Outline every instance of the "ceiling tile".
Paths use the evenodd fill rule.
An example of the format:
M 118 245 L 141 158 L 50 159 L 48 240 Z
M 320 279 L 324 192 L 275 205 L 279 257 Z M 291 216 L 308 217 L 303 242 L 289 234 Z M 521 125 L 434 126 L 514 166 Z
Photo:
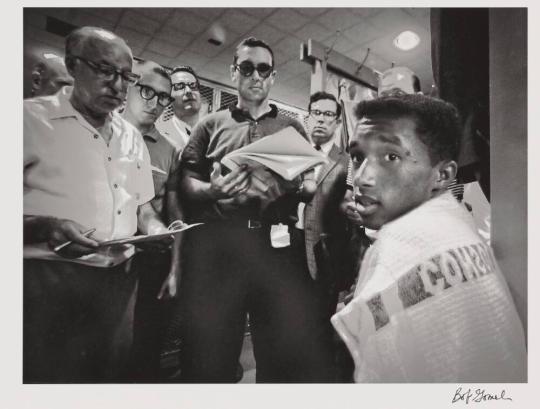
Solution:
M 222 14 L 217 21 L 217 24 L 221 24 L 225 29 L 235 33 L 240 34 L 244 33 L 248 31 L 256 25 L 259 21 L 259 19 L 251 15 L 245 13 L 241 11 L 231 9 Z
M 357 24 L 343 31 L 344 35 L 356 44 L 361 45 L 374 40 L 385 35 L 385 31 L 378 28 L 376 28 L 364 20 L 362 19 L 359 24 Z
M 223 13 L 223 12 L 228 9 L 225 8 L 207 7 L 203 7 L 199 8 L 188 8 L 189 12 L 191 12 L 202 18 L 206 19 L 207 20 L 213 20 Z
M 305 16 L 312 18 L 320 15 L 324 13 L 330 9 L 326 8 L 310 7 L 306 7 L 304 8 L 295 8 L 291 9 Z
M 271 14 L 277 10 L 277 8 L 267 8 L 262 7 L 258 8 L 243 8 L 242 10 L 254 16 L 261 18 L 261 19 Z
M 375 15 L 369 19 L 369 23 L 375 27 L 383 30 L 387 33 L 398 33 L 406 29 L 415 29 L 420 23 L 402 9 L 390 8 L 389 9 L 385 9 L 381 12 Z
M 274 26 L 279 29 L 291 32 L 293 32 L 310 21 L 310 19 L 291 9 L 279 9 L 278 11 L 266 19 L 266 21 Z
M 208 62 L 208 58 L 202 55 L 188 51 L 185 51 L 177 57 L 168 61 L 169 66 L 172 67 L 182 65 L 187 65 L 192 67 L 196 71 L 203 66 Z
M 33 27 L 25 27 L 24 32 L 24 39 L 25 43 L 30 40 L 38 41 L 46 44 L 52 47 L 57 48 L 63 50 L 65 46 L 65 39 L 62 37 L 48 32 L 44 30 Z
M 138 10 L 147 17 L 159 22 L 163 23 L 173 16 L 175 9 L 171 8 L 142 8 Z
M 275 46 L 276 50 L 278 50 L 290 57 L 300 58 L 300 46 L 302 42 L 300 38 L 293 36 L 287 36 L 282 40 L 278 42 Z M 291 58 L 287 58 L 288 61 Z
M 72 17 L 76 14 L 76 9 L 68 8 L 42 8 L 40 9 L 35 9 L 35 11 L 41 14 L 59 19 L 68 23 Z M 31 9 L 25 9 L 28 10 L 33 10 Z
M 328 29 L 321 24 L 317 23 L 309 23 L 301 28 L 295 34 L 302 39 L 307 42 L 307 40 L 311 38 L 322 43 L 323 42 L 334 34 L 334 32 Z
M 90 13 L 100 17 L 114 23 L 118 22 L 120 16 L 124 13 L 126 9 L 122 8 L 89 8 L 85 9 Z
M 335 32 L 337 30 L 343 30 L 354 25 L 358 23 L 361 17 L 349 11 L 349 9 L 334 9 L 329 11 L 322 15 L 317 18 L 320 22 L 330 30 Z
M 193 37 L 185 33 L 179 31 L 172 27 L 168 26 L 164 26 L 153 36 L 156 38 L 167 42 L 170 44 L 176 45 L 179 48 L 183 48 L 187 46 L 193 39 Z
M 361 17 L 365 18 L 369 18 L 383 11 L 385 9 L 381 8 L 350 8 L 349 11 Z
M 176 9 L 172 18 L 167 21 L 166 25 L 171 26 L 181 31 L 192 35 L 197 34 L 205 30 L 209 26 L 209 22 L 201 17 L 195 14 L 188 11 L 188 9 Z
M 285 37 L 288 33 L 276 29 L 269 25 L 264 23 L 260 23 L 251 30 L 249 34 L 268 43 L 268 44 L 273 45 L 275 44 Z
M 189 51 L 197 53 L 203 55 L 208 58 L 216 57 L 223 49 L 222 47 L 216 46 L 209 44 L 207 40 L 203 37 L 199 37 L 189 45 L 186 49 Z
M 72 17 L 69 22 L 70 23 L 76 26 L 82 27 L 85 26 L 90 26 L 99 27 L 110 31 L 114 31 L 115 27 L 114 23 L 108 20 L 105 20 L 101 17 L 85 12 L 81 10 L 78 10 L 77 14 Z
M 167 57 L 170 58 L 176 57 L 179 53 L 180 55 L 181 48 L 172 44 L 171 43 L 156 39 L 152 39 L 146 46 L 146 50 L 158 53 Z
M 127 11 L 123 15 L 120 20 L 120 26 L 132 29 L 142 33 L 151 34 L 155 33 L 161 25 L 160 23 L 145 16 L 140 9 L 132 9 Z
M 156 62 L 162 65 L 166 64 L 168 60 L 168 57 L 151 51 L 146 50 L 141 53 L 139 57 L 145 60 L 148 60 Z
M 124 39 L 130 47 L 145 47 L 147 43 L 151 40 L 151 36 L 132 30 L 128 28 L 119 27 L 115 30 L 115 34 L 116 34 Z

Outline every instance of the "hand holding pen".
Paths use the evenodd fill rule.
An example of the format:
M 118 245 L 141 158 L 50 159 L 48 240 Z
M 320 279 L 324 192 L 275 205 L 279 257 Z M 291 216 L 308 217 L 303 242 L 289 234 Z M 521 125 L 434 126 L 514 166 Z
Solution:
M 49 246 L 56 252 L 67 257 L 77 257 L 94 252 L 98 246 L 98 242 L 90 237 L 96 230 L 95 228 L 89 229 L 71 220 L 61 219 L 56 219 L 50 227 L 49 234 Z

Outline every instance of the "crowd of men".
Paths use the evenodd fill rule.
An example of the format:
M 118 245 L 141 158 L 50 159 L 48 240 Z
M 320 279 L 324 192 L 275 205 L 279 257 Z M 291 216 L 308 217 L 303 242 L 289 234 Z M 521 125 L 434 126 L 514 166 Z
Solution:
M 309 97 L 307 130 L 268 101 L 276 77 L 274 53 L 265 41 L 251 37 L 241 41 L 231 59 L 230 75 L 238 93 L 238 102 L 219 112 L 201 116 L 200 81 L 189 65 L 167 70 L 154 61 L 134 61 L 129 45 L 114 33 L 95 27 L 82 27 L 66 37 L 65 58 L 61 80 L 51 80 L 52 65 L 42 61 L 33 76 L 33 98 L 24 101 L 24 382 L 44 383 L 160 381 L 160 350 L 167 328 L 176 313 L 181 317 L 181 366 L 177 382 L 236 382 L 248 315 L 256 363 L 256 382 L 441 381 L 517 381 L 524 375 L 525 349 L 522 327 L 495 260 L 469 223 L 466 212 L 446 190 L 456 176 L 460 133 L 458 113 L 449 103 L 421 95 L 391 94 L 359 104 L 355 111 L 358 121 L 348 152 L 334 141 L 343 108 L 333 94 L 318 91 Z M 326 161 L 289 182 L 271 170 L 244 165 L 231 170 L 220 164 L 225 155 L 290 127 Z M 142 234 L 168 233 L 170 224 L 178 220 L 201 225 L 180 234 L 141 244 L 103 245 L 107 241 Z M 359 277 L 357 251 L 350 246 L 366 227 L 377 231 L 377 239 L 365 256 Z M 338 294 L 351 287 L 358 275 L 353 301 L 337 312 Z M 343 371 L 338 334 L 348 349 L 356 371 Z M 437 334 L 426 337 L 428 324 L 444 317 L 446 307 L 450 316 Z M 484 311 L 480 320 L 466 308 L 471 295 Z M 492 339 L 488 348 L 477 348 L 478 337 Z M 175 114 L 165 120 L 161 114 L 171 105 Z M 418 350 L 416 337 L 423 337 L 425 350 Z M 448 334 L 459 324 L 459 338 Z M 436 365 L 439 354 L 448 364 Z M 348 166 L 353 183 L 347 184 Z

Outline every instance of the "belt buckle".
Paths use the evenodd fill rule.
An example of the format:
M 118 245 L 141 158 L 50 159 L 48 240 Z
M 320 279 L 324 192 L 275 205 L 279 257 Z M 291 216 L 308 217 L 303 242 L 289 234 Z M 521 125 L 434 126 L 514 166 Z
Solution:
M 255 220 L 248 219 L 248 229 L 257 229 L 262 227 L 261 221 Z

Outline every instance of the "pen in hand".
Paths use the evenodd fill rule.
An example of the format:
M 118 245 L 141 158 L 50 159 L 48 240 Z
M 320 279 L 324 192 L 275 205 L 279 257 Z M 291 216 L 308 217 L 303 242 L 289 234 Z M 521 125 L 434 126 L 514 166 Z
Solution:
M 53 249 L 55 253 L 61 250 L 69 245 L 73 243 L 73 240 L 69 240 L 57 246 Z M 82 233 L 82 236 L 87 237 L 89 236 L 96 231 L 96 228 L 92 228 Z

